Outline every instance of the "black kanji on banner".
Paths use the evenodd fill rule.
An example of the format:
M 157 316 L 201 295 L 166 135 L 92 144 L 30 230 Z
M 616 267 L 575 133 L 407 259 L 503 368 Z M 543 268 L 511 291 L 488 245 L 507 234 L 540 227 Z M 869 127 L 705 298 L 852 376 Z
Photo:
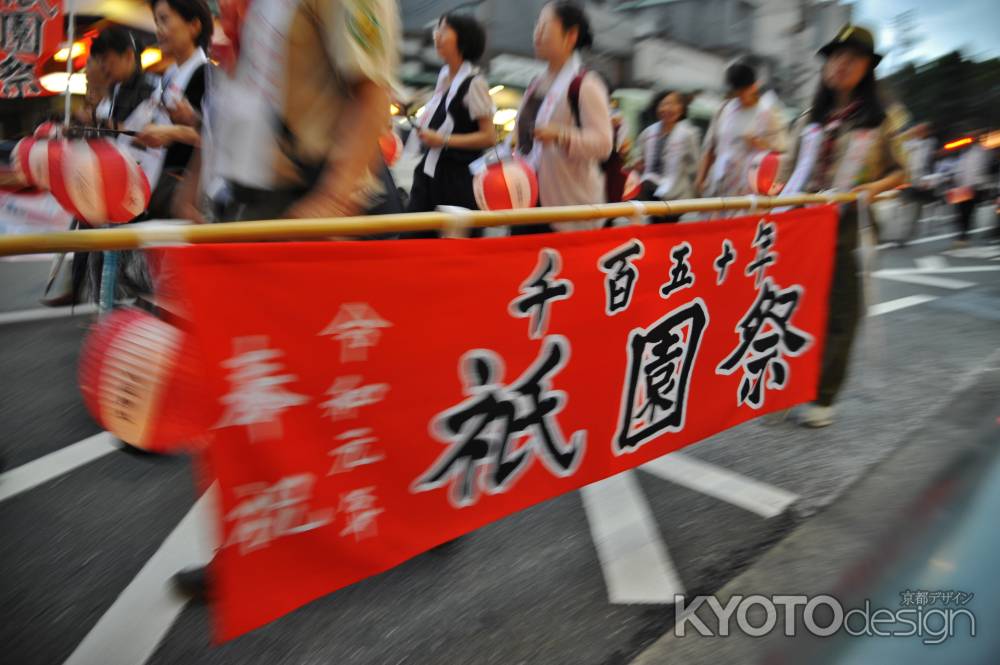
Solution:
M 682 242 L 671 250 L 672 267 L 670 271 L 670 282 L 661 286 L 661 297 L 666 299 L 679 290 L 692 287 L 695 282 L 695 277 L 691 269 L 690 261 L 692 250 L 690 243 Z
M 740 322 L 736 330 L 740 337 L 740 343 L 730 356 L 718 366 L 717 373 L 731 376 L 739 367 L 744 371 L 737 398 L 738 405 L 746 404 L 755 409 L 763 408 L 765 400 L 765 389 L 780 390 L 786 387 L 790 370 L 784 356 L 796 357 L 807 351 L 813 341 L 812 336 L 794 327 L 790 322 L 799 304 L 803 287 L 795 286 L 782 290 L 775 286 L 769 277 L 764 279 L 757 299 Z
M 639 273 L 633 262 L 644 256 L 644 247 L 641 241 L 634 239 L 602 257 L 599 263 L 599 268 L 606 276 L 605 282 L 606 304 L 605 311 L 607 315 L 612 316 L 622 311 L 627 310 L 631 303 Z
M 551 303 L 569 299 L 573 292 L 573 284 L 567 279 L 554 279 L 561 269 L 561 256 L 556 250 L 544 249 L 540 251 L 538 264 L 533 274 L 521 286 L 521 295 L 509 304 L 508 310 L 511 315 L 518 318 L 530 318 L 529 334 L 532 339 L 539 339 L 546 334 L 550 313 Z
M 615 453 L 620 454 L 634 451 L 650 440 L 666 432 L 683 431 L 692 370 L 710 317 L 703 299 L 698 298 L 675 310 L 647 328 L 632 330 L 627 348 L 628 366 L 622 397 L 621 413 L 615 440 Z
M 2 90 L 2 97 L 13 98 L 28 96 L 35 96 L 41 94 L 41 89 L 36 80 L 34 64 L 24 62 L 13 55 L 9 53 L 0 64 L 0 90 Z
M 546 337 L 540 356 L 521 376 L 509 385 L 503 385 L 503 362 L 494 352 L 483 349 L 469 352 L 461 362 L 469 399 L 439 415 L 435 420 L 435 435 L 450 447 L 413 486 L 414 491 L 423 492 L 452 483 L 450 498 L 453 505 L 462 507 L 477 503 L 480 487 L 491 493 L 501 493 L 507 490 L 528 467 L 536 455 L 550 472 L 559 477 L 572 475 L 582 459 L 586 441 L 586 431 L 578 431 L 566 442 L 556 418 L 566 404 L 566 393 L 551 388 L 552 378 L 565 366 L 570 354 L 569 342 L 561 335 Z M 479 466 L 487 466 L 487 472 L 478 480 Z M 515 444 L 525 433 L 528 437 L 519 445 Z

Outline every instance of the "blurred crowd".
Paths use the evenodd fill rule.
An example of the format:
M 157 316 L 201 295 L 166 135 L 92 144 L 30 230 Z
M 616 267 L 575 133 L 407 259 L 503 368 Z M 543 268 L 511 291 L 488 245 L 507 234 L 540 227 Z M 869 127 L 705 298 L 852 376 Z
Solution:
M 159 78 L 144 73 L 134 35 L 122 27 L 107 27 L 93 42 L 87 67 L 89 82 L 85 108 L 76 113 L 75 123 L 112 136 L 140 164 L 153 188 L 148 210 L 135 220 L 179 218 L 199 223 L 431 211 L 447 205 L 474 210 L 480 203 L 474 177 L 496 161 L 516 161 L 537 176 L 539 206 L 599 204 L 624 200 L 659 201 L 760 193 L 748 174 L 762 154 L 779 154 L 782 193 L 858 192 L 862 204 L 843 206 L 837 242 L 830 324 L 819 399 L 804 421 L 814 427 L 829 425 L 863 307 L 855 253 L 859 243 L 859 210 L 883 193 L 899 189 L 911 212 L 901 243 L 915 237 L 923 207 L 941 202 L 957 207 L 961 242 L 967 241 L 975 207 L 995 190 L 990 156 L 976 136 L 961 152 L 939 151 L 926 124 L 905 128 L 879 92 L 876 70 L 881 60 L 871 31 L 847 24 L 818 53 L 821 74 L 811 107 L 789 124 L 781 102 L 749 61 L 735 60 L 724 74 L 728 95 L 703 132 L 687 118 L 689 97 L 677 89 L 656 94 L 636 140 L 610 100 L 605 81 L 584 63 L 594 36 L 585 10 L 568 0 L 553 0 L 540 11 L 534 30 L 535 53 L 546 69 L 526 87 L 513 131 L 499 144 L 493 121 L 496 111 L 485 75 L 476 64 L 487 49 L 488 31 L 471 13 L 456 11 L 441 16 L 432 33 L 442 65 L 433 93 L 420 115 L 411 115 L 397 88 L 399 15 L 395 0 L 302 0 L 284 3 L 231 0 L 220 7 L 233 57 L 217 64 L 205 53 L 212 38 L 213 16 L 205 0 L 152 0 L 159 46 L 172 63 Z M 401 107 L 409 127 L 406 150 L 419 155 L 409 192 L 397 187 L 379 143 L 392 128 L 390 105 Z M 97 294 L 102 271 L 101 254 L 76 256 L 72 289 L 51 304 L 61 304 Z M 141 295 L 153 289 L 148 267 L 139 253 L 123 253 L 118 269 L 118 296 Z M 514 235 L 595 229 L 614 220 L 512 227 Z M 678 216 L 650 217 L 649 223 L 677 223 Z

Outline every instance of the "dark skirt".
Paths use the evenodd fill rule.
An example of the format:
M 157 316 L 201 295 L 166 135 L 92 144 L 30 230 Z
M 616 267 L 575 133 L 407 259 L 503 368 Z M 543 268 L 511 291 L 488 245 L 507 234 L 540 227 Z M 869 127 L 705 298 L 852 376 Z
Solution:
M 439 160 L 434 178 L 427 176 L 423 171 L 426 155 L 415 168 L 407 212 L 414 213 L 435 211 L 438 206 L 457 206 L 472 210 L 479 210 L 473 190 L 473 177 L 469 169 L 469 162 L 462 160 L 450 159 L 445 151 Z M 436 238 L 441 235 L 436 231 L 421 231 L 404 235 L 408 238 Z M 483 229 L 473 227 L 469 232 L 469 237 L 482 237 Z
M 469 169 L 469 164 L 463 160 L 450 159 L 446 151 L 438 161 L 435 177 L 431 178 L 424 173 L 424 165 L 427 157 L 421 160 L 415 171 L 407 212 L 430 212 L 442 205 L 463 207 L 472 210 L 478 210 L 473 189 L 473 177 Z

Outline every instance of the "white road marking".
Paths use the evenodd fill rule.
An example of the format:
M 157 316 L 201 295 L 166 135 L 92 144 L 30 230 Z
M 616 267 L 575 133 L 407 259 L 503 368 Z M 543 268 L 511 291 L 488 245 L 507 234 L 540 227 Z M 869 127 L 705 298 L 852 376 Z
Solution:
M 875 273 L 875 276 L 880 279 L 897 282 L 953 290 L 961 290 L 975 287 L 976 283 L 924 274 L 899 274 L 890 275 Z
M 911 246 L 931 243 L 958 237 L 960 234 L 956 232 L 928 237 L 908 242 L 906 246 Z M 898 242 L 885 242 L 876 247 L 880 250 L 898 247 Z M 975 229 L 968 232 L 971 234 L 976 234 L 985 232 L 991 229 Z
M 682 454 L 674 453 L 651 462 L 639 468 L 660 478 L 727 502 L 768 519 L 775 517 L 783 513 L 798 499 L 797 495 L 726 469 L 696 459 Z
M 936 297 L 927 295 L 914 295 L 873 305 L 868 308 L 868 317 L 875 317 L 928 303 L 937 299 Z
M 919 257 L 915 259 L 915 263 L 919 269 L 920 268 L 931 270 L 940 269 L 944 269 L 949 267 L 949 263 L 944 257 L 936 255 L 930 255 L 932 256 Z
M 940 268 L 931 269 L 921 268 L 891 269 L 881 269 L 872 273 L 875 277 L 886 276 L 906 275 L 917 274 L 965 274 L 985 272 L 995 272 L 1000 271 L 1000 266 L 982 265 L 980 266 L 971 266 Z
M 4 473 L 0 475 L 0 502 L 47 482 L 119 449 L 113 436 L 105 431 Z
M 173 575 L 184 568 L 206 565 L 212 558 L 215 547 L 212 519 L 217 507 L 217 486 L 213 485 L 198 501 L 69 657 L 64 665 L 142 665 L 150 658 L 183 609 L 187 601 L 172 590 L 170 580 Z
M 0 257 L 0 262 L 46 262 L 51 261 L 56 258 L 59 254 L 50 253 L 45 254 L 35 254 L 15 255 Z
M 1000 246 L 994 245 L 993 246 L 971 247 L 949 250 L 943 252 L 944 255 L 955 258 L 967 259 L 992 260 L 1000 260 Z
M 90 304 L 86 304 L 73 307 L 64 307 L 24 310 L 0 313 L 0 325 L 69 317 L 88 315 L 93 314 L 97 312 L 97 306 Z
M 667 548 L 660 535 L 651 511 L 634 472 L 629 471 L 588 486 L 581 490 L 584 508 L 605 579 L 610 602 L 614 604 L 668 604 L 673 602 L 675 594 L 683 594 L 684 587 L 674 567 Z

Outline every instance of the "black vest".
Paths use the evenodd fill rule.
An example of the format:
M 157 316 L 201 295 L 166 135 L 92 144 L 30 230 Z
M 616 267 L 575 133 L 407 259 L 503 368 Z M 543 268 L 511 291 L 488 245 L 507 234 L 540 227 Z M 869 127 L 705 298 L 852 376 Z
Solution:
M 472 117 L 470 111 L 465 103 L 465 99 L 475 76 L 469 76 L 459 87 L 450 105 L 446 107 L 447 95 L 443 98 L 431 119 L 427 129 L 438 131 L 444 123 L 446 118 L 446 113 L 450 113 L 453 123 L 452 134 L 471 134 L 479 131 L 479 120 Z M 442 152 L 440 159 L 469 164 L 481 157 L 483 151 L 449 148 L 444 148 Z

